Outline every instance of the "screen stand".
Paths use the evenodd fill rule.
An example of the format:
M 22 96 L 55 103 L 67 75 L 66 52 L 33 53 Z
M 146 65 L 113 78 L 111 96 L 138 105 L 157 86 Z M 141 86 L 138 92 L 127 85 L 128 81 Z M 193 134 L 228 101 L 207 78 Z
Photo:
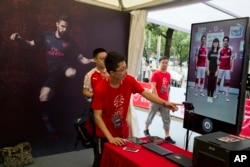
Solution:
M 194 121 L 189 121 L 187 125 L 186 137 L 185 146 L 185 150 L 188 151 L 189 136 L 189 132 L 191 128 L 191 123 Z M 192 114 L 194 114 L 189 110 L 185 110 L 186 113 L 187 111 L 188 118 L 189 116 L 188 120 L 192 120 L 189 118 L 192 118 Z
M 183 102 L 185 110 L 185 113 L 186 111 L 188 118 L 189 116 L 188 120 L 192 120 L 189 118 L 193 116 L 191 116 L 194 111 L 194 107 L 192 103 L 187 102 Z M 190 122 L 191 122 L 193 121 L 188 121 L 186 135 L 185 149 L 186 151 L 188 150 L 189 136 L 190 126 Z
M 188 147 L 189 137 L 189 129 L 187 129 L 186 136 L 185 150 L 188 151 Z

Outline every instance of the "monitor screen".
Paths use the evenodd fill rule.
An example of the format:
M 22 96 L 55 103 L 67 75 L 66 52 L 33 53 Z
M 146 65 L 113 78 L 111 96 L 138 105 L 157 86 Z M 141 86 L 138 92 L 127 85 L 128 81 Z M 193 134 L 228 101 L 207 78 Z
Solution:
M 186 102 L 191 103 L 194 108 L 192 112 L 185 112 L 184 117 L 184 128 L 190 129 L 202 134 L 217 131 L 222 131 L 235 134 L 239 133 L 243 117 L 243 110 L 245 97 L 246 79 L 247 81 L 249 37 L 248 22 L 249 18 L 239 18 L 237 19 L 225 20 L 212 22 L 198 23 L 192 24 L 191 30 L 190 51 L 188 69 L 187 87 L 186 98 Z

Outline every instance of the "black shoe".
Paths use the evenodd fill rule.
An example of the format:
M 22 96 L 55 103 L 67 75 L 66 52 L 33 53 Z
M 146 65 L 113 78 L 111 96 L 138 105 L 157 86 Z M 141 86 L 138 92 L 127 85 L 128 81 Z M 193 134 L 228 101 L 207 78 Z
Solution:
M 150 130 L 144 130 L 144 135 L 146 136 L 150 136 L 149 131 Z
M 165 141 L 169 143 L 174 144 L 177 142 L 175 141 L 169 136 L 167 137 L 165 137 Z

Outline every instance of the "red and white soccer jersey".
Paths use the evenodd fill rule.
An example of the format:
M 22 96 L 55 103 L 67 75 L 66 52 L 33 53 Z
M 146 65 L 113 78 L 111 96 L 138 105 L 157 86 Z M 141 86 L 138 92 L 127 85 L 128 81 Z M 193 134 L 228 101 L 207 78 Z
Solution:
M 231 68 L 231 63 L 230 65 L 231 60 L 229 59 L 232 59 L 232 52 L 231 48 L 222 48 L 219 53 L 220 53 L 219 58 L 220 62 L 219 69 L 226 70 L 230 70 Z
M 94 68 L 86 74 L 84 79 L 84 83 L 83 87 L 89 89 L 92 93 L 93 91 L 93 90 L 99 82 L 107 76 L 105 71 L 104 74 L 101 72 L 96 69 L 98 68 Z
M 200 47 L 198 51 L 197 52 L 197 67 L 205 67 L 206 65 L 207 51 L 208 50 L 204 47 Z

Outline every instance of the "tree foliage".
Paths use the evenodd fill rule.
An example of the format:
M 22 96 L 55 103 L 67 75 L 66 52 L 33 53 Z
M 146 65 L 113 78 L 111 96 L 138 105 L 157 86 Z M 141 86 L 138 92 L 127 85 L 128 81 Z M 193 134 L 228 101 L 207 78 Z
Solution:
M 173 56 L 174 55 L 176 59 L 180 61 L 181 62 L 187 61 L 189 57 L 189 52 L 190 40 L 190 36 L 189 34 L 178 31 L 175 31 L 173 36 L 173 40 L 171 48 L 171 52 Z
M 146 33 L 145 50 L 147 54 L 146 53 L 148 59 L 149 58 L 149 54 L 153 54 L 157 52 L 157 39 L 158 35 L 163 37 L 161 43 L 160 56 L 166 55 L 167 56 L 174 57 L 176 61 L 177 60 L 181 62 L 187 61 L 188 59 L 189 52 L 190 38 L 190 34 L 175 30 L 162 26 L 151 23 L 146 24 Z M 150 33 L 150 38 L 149 36 Z

